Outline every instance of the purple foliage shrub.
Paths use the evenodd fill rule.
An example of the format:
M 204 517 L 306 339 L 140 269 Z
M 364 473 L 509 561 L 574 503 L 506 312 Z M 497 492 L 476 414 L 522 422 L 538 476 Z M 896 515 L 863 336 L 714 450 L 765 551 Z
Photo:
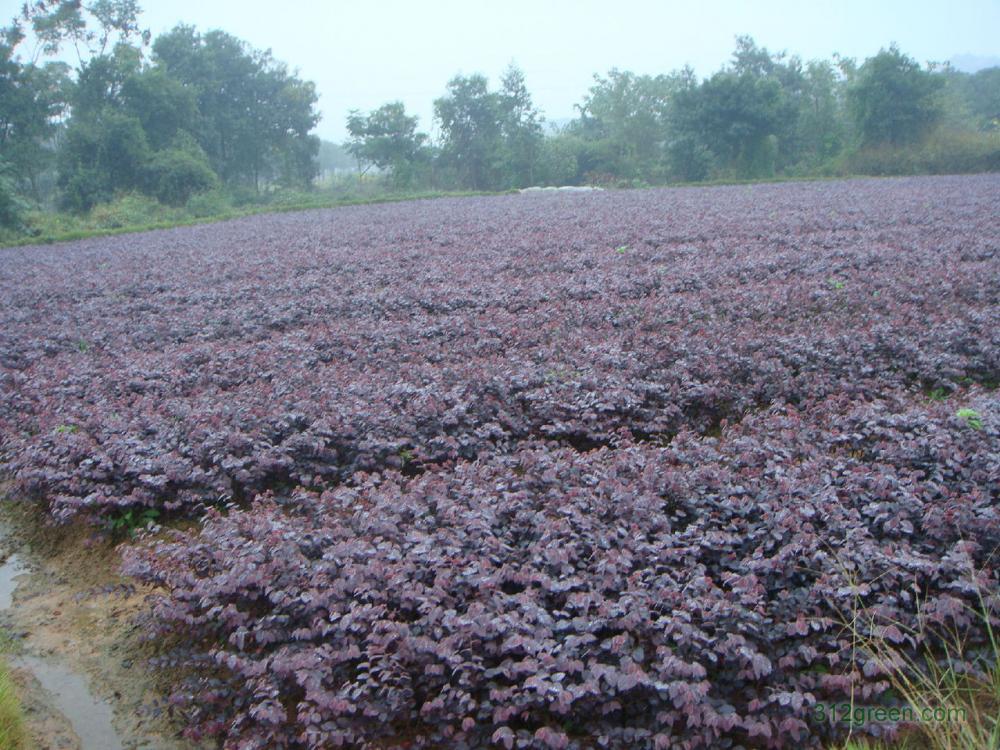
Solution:
M 972 627 L 973 586 L 996 582 L 973 577 L 1000 545 L 997 433 L 970 432 L 942 406 L 929 413 L 892 401 L 857 406 L 831 399 L 804 414 L 788 407 L 748 418 L 719 441 L 683 434 L 666 449 L 624 443 L 584 454 L 542 445 L 409 480 L 396 473 L 359 478 L 354 487 L 260 499 L 249 510 L 208 517 L 202 532 L 130 552 L 127 571 L 170 592 L 155 608 L 156 635 L 184 637 L 186 645 L 172 657 L 182 664 L 204 659 L 223 677 L 189 685 L 190 717 L 198 732 L 225 732 L 233 747 L 642 747 L 792 746 L 838 734 L 812 717 L 816 701 L 877 700 L 889 685 L 879 665 L 858 654 L 837 610 L 875 615 L 875 628 L 917 650 L 930 635 L 919 627 L 918 606 L 932 623 Z M 972 630 L 969 646 L 984 645 L 985 634 Z M 1000 416 L 996 403 L 984 400 L 990 420 Z M 922 469 L 931 456 L 938 470 Z

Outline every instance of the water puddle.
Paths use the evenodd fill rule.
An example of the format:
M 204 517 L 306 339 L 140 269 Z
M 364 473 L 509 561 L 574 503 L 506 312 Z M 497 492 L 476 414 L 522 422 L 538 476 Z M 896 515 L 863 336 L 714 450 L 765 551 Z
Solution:
M 5 610 L 11 607 L 13 598 L 13 593 L 17 586 L 16 577 L 26 572 L 26 568 L 18 556 L 12 554 L 7 559 L 0 567 L 0 611 Z
M 82 750 L 124 750 L 121 742 L 112 724 L 112 711 L 110 706 L 92 695 L 84 678 L 60 665 L 35 656 L 23 655 L 9 660 L 12 666 L 29 670 L 39 682 L 54 698 L 54 708 L 67 718 L 81 742 Z
M 25 669 L 31 673 L 52 697 L 54 709 L 63 714 L 80 740 L 82 750 L 123 750 L 122 744 L 112 724 L 112 711 L 110 705 L 91 694 L 86 679 L 57 662 L 26 654 L 6 659 L 12 667 Z M 17 578 L 28 571 L 27 567 L 17 555 L 10 555 L 0 567 L 0 611 L 10 609 L 17 586 Z

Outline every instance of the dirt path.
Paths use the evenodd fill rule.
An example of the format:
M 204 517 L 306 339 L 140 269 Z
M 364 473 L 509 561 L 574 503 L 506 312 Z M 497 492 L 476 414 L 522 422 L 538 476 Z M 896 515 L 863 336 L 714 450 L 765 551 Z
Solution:
M 117 574 L 119 557 L 113 546 L 84 529 L 50 529 L 39 523 L 27 507 L 6 501 L 0 503 L 0 562 L 16 554 L 15 564 L 0 567 L 0 604 L 4 604 L 4 578 L 13 583 L 9 608 L 0 610 L 0 650 L 5 652 L 38 750 L 113 750 L 116 746 L 129 750 L 190 750 L 199 746 L 179 737 L 179 727 L 169 716 L 166 701 L 146 663 L 151 651 L 135 623 L 135 615 L 143 609 L 147 591 L 138 590 Z

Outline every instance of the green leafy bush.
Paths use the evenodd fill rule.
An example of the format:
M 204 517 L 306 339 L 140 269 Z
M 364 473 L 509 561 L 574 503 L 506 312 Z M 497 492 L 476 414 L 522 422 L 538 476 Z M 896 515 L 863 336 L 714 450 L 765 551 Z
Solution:
M 112 202 L 98 205 L 91 210 L 87 224 L 94 228 L 101 229 L 115 229 L 133 226 L 142 226 L 167 220 L 175 217 L 168 209 L 153 198 L 139 193 L 129 193 L 119 197 Z
M 559 135 L 544 139 L 541 144 L 538 168 L 538 184 L 557 186 L 575 184 L 579 181 L 579 160 L 578 155 L 581 148 L 581 141 L 573 136 Z
M 17 230 L 22 226 L 25 212 L 28 207 L 25 201 L 18 196 L 14 183 L 5 173 L 5 164 L 0 161 L 0 227 Z
M 956 416 L 963 421 L 971 428 L 977 430 L 981 430 L 983 426 L 982 418 L 979 412 L 969 408 L 961 408 L 956 412 Z
M 95 169 L 78 169 L 62 179 L 62 185 L 61 202 L 63 207 L 74 213 L 85 213 L 101 202 L 107 200 L 110 196 L 106 181 L 100 172 Z
M 78 213 L 86 212 L 96 204 L 109 199 L 117 191 L 135 189 L 141 185 L 144 166 L 149 162 L 150 153 L 144 132 L 138 119 L 107 109 L 91 119 L 74 121 L 68 128 L 59 155 L 59 185 L 62 191 L 61 200 L 63 207 Z
M 212 170 L 203 152 L 185 148 L 171 148 L 155 153 L 146 166 L 147 191 L 163 203 L 172 206 L 182 206 L 195 194 L 213 189 L 218 186 L 218 178 Z
M 196 193 L 187 200 L 186 213 L 195 218 L 201 218 L 224 215 L 230 212 L 233 207 L 232 201 L 224 190 L 217 189 Z
M 843 171 L 847 173 L 876 175 L 880 176 L 920 174 L 950 174 L 1000 171 L 1000 132 L 956 132 L 942 129 L 923 140 L 919 145 L 910 147 L 886 145 L 861 148 L 847 155 Z

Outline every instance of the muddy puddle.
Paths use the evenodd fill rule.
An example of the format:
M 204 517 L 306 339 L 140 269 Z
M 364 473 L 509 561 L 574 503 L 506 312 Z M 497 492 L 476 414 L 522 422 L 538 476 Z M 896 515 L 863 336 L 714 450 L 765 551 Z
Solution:
M 0 567 L 0 612 L 8 609 L 12 606 L 14 592 L 17 585 L 16 578 L 26 572 L 25 566 L 18 555 L 12 553 Z
M 95 545 L 81 534 L 76 539 L 52 538 L 50 531 L 38 528 L 0 499 L 0 650 L 13 679 L 36 750 L 192 750 L 198 746 L 179 737 L 178 726 L 168 716 L 163 688 L 145 666 L 149 647 L 143 640 L 135 616 L 145 609 L 146 592 L 138 591 L 117 575 L 118 554 L 108 545 Z
M 16 669 L 25 669 L 38 681 L 43 689 L 53 697 L 53 708 L 64 716 L 80 742 L 81 750 L 123 750 L 123 745 L 112 723 L 112 711 L 109 705 L 92 694 L 86 680 L 80 675 L 57 663 L 34 656 L 25 655 L 9 659 L 10 666 Z

